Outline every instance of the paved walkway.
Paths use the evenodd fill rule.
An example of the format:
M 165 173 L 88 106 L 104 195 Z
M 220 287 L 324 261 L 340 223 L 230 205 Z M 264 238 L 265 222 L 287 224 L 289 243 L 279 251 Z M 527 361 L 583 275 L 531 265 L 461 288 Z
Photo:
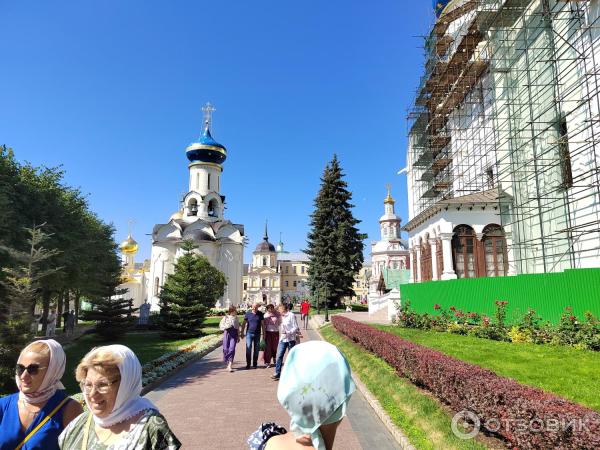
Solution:
M 289 417 L 276 398 L 277 382 L 271 380 L 272 370 L 259 363 L 258 369 L 245 370 L 245 341 L 241 340 L 236 349 L 236 370 L 232 373 L 224 371 L 221 347 L 177 373 L 145 396 L 155 402 L 167 419 L 171 428 L 182 442 L 184 449 L 246 449 L 246 438 L 259 427 L 262 422 L 275 422 L 289 428 Z M 367 403 L 358 389 L 351 399 L 347 418 L 342 421 L 337 433 L 334 448 L 348 450 L 368 449 L 384 450 L 400 448 Z M 303 332 L 306 339 L 319 339 L 318 334 L 311 330 Z

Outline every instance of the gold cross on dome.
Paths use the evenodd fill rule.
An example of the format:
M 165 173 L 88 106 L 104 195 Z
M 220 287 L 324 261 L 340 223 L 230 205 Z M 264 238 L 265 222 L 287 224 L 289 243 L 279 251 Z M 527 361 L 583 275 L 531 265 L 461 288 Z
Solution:
M 388 196 L 390 193 L 391 189 L 391 185 L 392 184 L 388 183 L 385 185 L 388 192 Z
M 217 110 L 209 103 L 211 102 L 207 102 L 203 108 L 202 106 L 202 110 L 204 113 L 204 123 L 206 127 L 210 129 L 210 128 L 212 124 L 212 113 Z
M 132 225 L 135 224 L 135 220 L 133 219 L 129 219 L 128 224 L 128 234 L 131 235 Z

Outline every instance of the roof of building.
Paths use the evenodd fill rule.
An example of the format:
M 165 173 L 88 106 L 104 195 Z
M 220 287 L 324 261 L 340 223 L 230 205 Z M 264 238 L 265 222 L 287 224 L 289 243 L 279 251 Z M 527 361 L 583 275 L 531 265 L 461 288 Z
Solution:
M 512 197 L 498 188 L 494 188 L 489 190 L 474 193 L 458 197 L 450 198 L 439 201 L 420 213 L 408 222 L 402 229 L 409 232 L 441 211 L 453 206 L 459 207 L 464 206 L 470 207 L 477 206 L 487 206 L 492 205 L 496 206 L 501 203 L 511 203 Z
M 278 258 L 280 261 L 299 262 L 308 262 L 309 258 L 305 253 L 301 252 L 290 252 L 279 255 Z

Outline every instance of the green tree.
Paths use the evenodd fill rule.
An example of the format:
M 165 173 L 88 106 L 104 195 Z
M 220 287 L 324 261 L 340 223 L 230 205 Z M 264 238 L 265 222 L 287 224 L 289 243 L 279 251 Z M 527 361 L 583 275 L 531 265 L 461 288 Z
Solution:
M 347 188 L 347 184 L 343 179 L 344 175 L 335 154 L 332 161 L 326 165 L 321 181 L 320 189 L 314 202 L 314 210 L 312 214 L 306 252 L 309 257 L 308 270 L 308 281 L 312 296 L 318 295 L 321 299 L 326 297 L 329 307 L 335 307 L 341 304 L 342 297 L 353 295 L 352 286 L 355 274 L 359 271 L 363 263 L 363 240 L 367 238 L 366 234 L 360 233 L 357 227 L 360 221 L 354 218 L 352 212 L 353 204 L 351 204 L 352 194 Z
M 178 259 L 174 269 L 174 273 L 168 276 L 159 295 L 161 303 L 160 326 L 163 336 L 173 338 L 186 338 L 200 335 L 203 322 L 210 309 L 223 294 L 225 289 L 226 279 L 223 273 L 211 265 L 206 257 L 194 253 L 195 245 L 191 240 L 184 240 L 181 247 L 185 253 Z
M 48 249 L 43 246 L 44 242 L 50 237 L 42 231 L 43 224 L 32 228 L 25 228 L 28 234 L 29 252 L 23 252 L 0 244 L 0 248 L 10 255 L 16 262 L 16 267 L 7 267 L 1 268 L 5 278 L 0 281 L 4 289 L 4 293 L 0 300 L 0 392 L 7 392 L 14 384 L 14 374 L 13 369 L 17 361 L 20 351 L 33 335 L 31 327 L 32 323 L 32 317 L 31 310 L 36 301 L 37 293 L 44 278 L 60 271 L 60 268 L 44 269 L 39 268 L 43 262 L 54 259 L 60 252 L 54 249 Z
M 131 314 L 135 311 L 132 306 L 133 302 L 131 298 L 126 298 L 127 289 L 115 289 L 113 296 L 92 298 L 87 300 L 93 305 L 91 310 L 82 312 L 83 319 L 97 322 L 95 329 L 100 336 L 106 340 L 115 340 L 126 333 L 134 325 L 134 318 Z

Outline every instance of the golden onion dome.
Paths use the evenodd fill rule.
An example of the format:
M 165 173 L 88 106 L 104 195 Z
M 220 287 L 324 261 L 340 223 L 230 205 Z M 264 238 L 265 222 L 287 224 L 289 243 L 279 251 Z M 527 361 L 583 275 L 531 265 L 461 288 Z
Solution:
M 184 211 L 181 210 L 177 211 L 171 215 L 170 220 L 181 220 L 183 217 L 183 212 Z
M 124 240 L 119 246 L 119 248 L 123 254 L 134 254 L 137 252 L 138 248 L 138 243 L 132 238 L 131 234 L 129 234 L 126 240 Z
M 386 197 L 384 201 L 385 204 L 394 204 L 395 202 L 395 201 L 392 197 L 389 189 L 388 188 L 388 192 Z

